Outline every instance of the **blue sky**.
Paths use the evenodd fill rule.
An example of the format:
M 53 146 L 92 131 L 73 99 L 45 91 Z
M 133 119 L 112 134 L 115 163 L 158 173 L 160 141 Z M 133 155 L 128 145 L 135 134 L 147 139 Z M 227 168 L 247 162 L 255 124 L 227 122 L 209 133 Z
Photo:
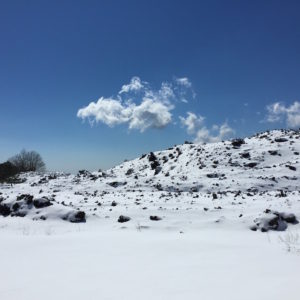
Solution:
M 142 1 L 54 1 L 2 1 L 0 5 L 0 113 L 0 162 L 5 160 L 23 148 L 40 152 L 50 170 L 104 169 L 149 151 L 162 149 L 189 140 L 200 142 L 209 142 L 236 136 L 243 136 L 267 129 L 300 127 L 300 1 Z M 123 86 L 129 86 L 133 77 L 143 86 L 120 93 Z M 174 95 L 165 96 L 163 87 L 168 87 Z M 84 114 L 79 114 L 79 109 L 84 109 Z M 112 121 L 119 117 L 122 121 Z

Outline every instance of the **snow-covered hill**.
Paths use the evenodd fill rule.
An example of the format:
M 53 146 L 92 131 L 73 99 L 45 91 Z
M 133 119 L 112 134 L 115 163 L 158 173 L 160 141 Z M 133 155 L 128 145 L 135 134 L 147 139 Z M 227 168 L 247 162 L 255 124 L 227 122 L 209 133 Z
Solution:
M 203 145 L 187 143 L 173 147 L 167 150 L 151 153 L 131 161 L 128 161 L 105 172 L 95 172 L 81 171 L 76 175 L 68 175 L 61 173 L 41 175 L 35 174 L 23 174 L 24 183 L 1 186 L 1 199 L 0 214 L 5 216 L 28 217 L 34 220 L 60 219 L 75 222 L 82 222 L 91 219 L 109 220 L 114 223 L 120 215 L 125 215 L 135 222 L 144 222 L 150 225 L 150 215 L 155 219 L 163 219 L 165 226 L 180 224 L 185 228 L 190 222 L 201 223 L 206 220 L 221 222 L 228 218 L 228 222 L 239 220 L 241 224 L 255 229 L 255 224 L 262 229 L 268 229 L 257 218 L 263 217 L 267 214 L 274 216 L 273 212 L 293 213 L 299 216 L 300 190 L 300 131 L 277 130 L 258 134 L 253 137 Z M 271 228 L 284 228 L 277 223 Z
M 20 179 L 24 183 L 0 185 L 0 234 L 1 242 L 0 299 L 6 299 L 106 299 L 241 299 L 298 299 L 300 240 L 299 236 L 300 202 L 300 131 L 280 131 L 263 132 L 250 138 L 203 145 L 186 143 L 166 150 L 147 154 L 106 171 L 93 172 L 81 171 L 74 175 L 60 173 L 39 175 L 34 173 L 23 174 Z

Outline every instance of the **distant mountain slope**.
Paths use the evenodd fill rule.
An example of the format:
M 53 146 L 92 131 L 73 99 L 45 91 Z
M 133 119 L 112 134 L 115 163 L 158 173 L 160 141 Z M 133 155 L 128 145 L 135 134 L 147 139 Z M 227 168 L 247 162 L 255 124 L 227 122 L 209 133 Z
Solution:
M 203 145 L 186 143 L 163 151 L 152 152 L 103 172 L 79 171 L 77 175 L 58 173 L 40 175 L 35 173 L 23 174 L 24 183 L 0 186 L 0 215 L 8 217 L 27 217 L 34 220 L 58 219 L 73 222 L 84 222 L 88 219 L 107 224 L 112 219 L 115 225 L 117 221 L 132 224 L 144 223 L 146 227 L 153 226 L 153 220 L 170 228 L 202 227 L 206 222 L 224 223 L 228 225 L 238 223 L 249 228 L 265 230 L 273 229 L 282 230 L 287 229 L 287 223 L 296 224 L 300 213 L 300 132 L 291 130 L 276 130 L 258 134 L 253 137 Z
M 275 130 L 270 132 L 265 132 L 243 140 L 236 140 L 203 145 L 193 144 L 178 145 L 168 150 L 156 152 L 131 161 L 126 162 L 108 171 L 108 174 L 113 175 L 120 180 L 127 182 L 127 186 L 145 188 L 152 185 L 159 186 L 162 190 L 197 191 L 266 190 L 283 189 L 287 190 L 300 188 L 297 180 L 300 173 L 300 131 Z

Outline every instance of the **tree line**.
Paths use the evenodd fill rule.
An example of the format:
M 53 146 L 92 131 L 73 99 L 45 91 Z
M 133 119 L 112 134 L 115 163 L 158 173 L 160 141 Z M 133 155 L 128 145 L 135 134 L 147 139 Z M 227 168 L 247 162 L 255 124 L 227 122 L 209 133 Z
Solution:
M 30 171 L 37 172 L 41 172 L 45 171 L 46 167 L 44 162 L 41 156 L 38 152 L 34 151 L 26 151 L 25 149 L 20 152 L 20 153 L 15 155 L 2 164 L 0 164 L 0 180 L 4 180 L 8 178 L 16 175 L 23 172 L 32 172 Z

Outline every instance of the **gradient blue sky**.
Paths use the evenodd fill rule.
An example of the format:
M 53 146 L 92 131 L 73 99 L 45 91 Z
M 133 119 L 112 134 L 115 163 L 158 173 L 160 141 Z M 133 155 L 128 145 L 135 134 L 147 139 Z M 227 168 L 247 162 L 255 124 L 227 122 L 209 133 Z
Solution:
M 204 127 L 213 134 L 212 125 L 226 124 L 235 131 L 234 136 L 243 136 L 271 128 L 298 126 L 300 91 L 300 1 L 161 1 L 129 1 L 12 1 L 0 2 L 0 162 L 5 160 L 23 148 L 40 152 L 50 170 L 104 169 L 127 159 L 134 158 L 142 153 L 165 148 L 195 138 L 195 134 Z M 187 77 L 197 97 L 189 97 L 188 103 L 173 101 L 172 122 L 162 129 L 148 129 L 143 132 L 135 129 L 129 130 L 127 124 L 110 127 L 100 122 L 91 126 L 76 116 L 79 109 L 103 96 L 116 98 L 122 86 L 129 83 L 133 75 L 150 84 L 153 90 L 158 90 L 163 82 L 173 82 L 177 78 Z M 180 121 L 179 116 L 186 117 L 188 111 L 205 118 L 204 124 L 198 124 L 193 136 Z

